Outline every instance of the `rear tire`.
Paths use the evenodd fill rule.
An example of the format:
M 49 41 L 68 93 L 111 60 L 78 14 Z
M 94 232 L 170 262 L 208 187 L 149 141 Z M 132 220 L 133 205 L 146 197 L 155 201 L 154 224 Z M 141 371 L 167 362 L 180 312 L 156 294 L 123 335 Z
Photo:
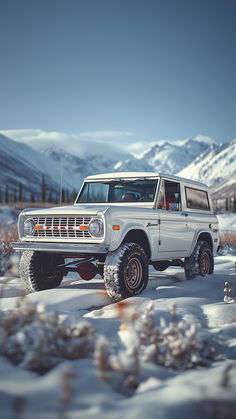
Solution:
M 56 266 L 64 263 L 64 258 L 59 255 L 35 251 L 24 251 L 21 257 L 19 268 L 20 276 L 24 283 L 25 287 L 27 291 L 32 292 L 55 288 L 55 287 L 59 286 L 62 281 L 63 277 L 63 271 L 61 270 L 56 271 Z
M 147 286 L 148 278 L 148 261 L 145 253 L 141 246 L 135 243 L 124 243 L 115 251 L 107 255 L 104 266 L 104 281 L 107 293 L 112 300 L 117 301 L 140 294 Z
M 188 280 L 192 279 L 198 275 L 203 277 L 208 274 L 212 274 L 214 270 L 214 261 L 213 256 L 212 249 L 209 243 L 204 241 L 198 241 L 191 256 L 185 259 L 185 263 L 184 266 L 186 279 Z

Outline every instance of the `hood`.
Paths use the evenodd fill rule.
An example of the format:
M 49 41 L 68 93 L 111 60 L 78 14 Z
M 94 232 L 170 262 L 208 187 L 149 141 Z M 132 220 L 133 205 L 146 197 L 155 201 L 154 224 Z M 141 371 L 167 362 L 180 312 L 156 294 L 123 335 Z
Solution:
M 27 208 L 20 213 L 26 216 L 43 215 L 41 216 L 58 215 L 73 215 L 73 216 L 86 214 L 87 215 L 96 215 L 99 213 L 105 213 L 108 208 L 107 209 L 107 206 L 92 205 L 94 206 L 88 205 L 68 205 L 70 206 L 66 206 L 47 208 L 44 209 L 40 208 Z
M 107 205 L 101 204 L 78 204 L 66 206 L 47 208 L 44 209 L 40 208 L 27 208 L 20 213 L 26 216 L 36 216 L 40 215 L 45 216 L 50 216 L 61 215 L 68 216 L 73 215 L 71 216 L 84 215 L 98 215 L 102 213 L 104 214 L 109 211 L 120 212 L 123 210 L 130 213 L 134 212 L 134 207 L 140 211 L 145 210 L 153 210 L 153 203 L 139 203 L 139 205 L 136 203 L 130 203 L 125 205 L 124 203 L 120 204 L 114 203 L 110 203 Z

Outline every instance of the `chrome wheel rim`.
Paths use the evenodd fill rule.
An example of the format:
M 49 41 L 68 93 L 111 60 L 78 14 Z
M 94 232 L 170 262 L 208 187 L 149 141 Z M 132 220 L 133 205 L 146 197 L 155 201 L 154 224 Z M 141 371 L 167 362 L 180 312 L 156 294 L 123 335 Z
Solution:
M 139 259 L 135 257 L 134 257 L 129 260 L 125 269 L 124 276 L 125 281 L 129 289 L 134 290 L 139 286 L 142 280 L 142 265 Z

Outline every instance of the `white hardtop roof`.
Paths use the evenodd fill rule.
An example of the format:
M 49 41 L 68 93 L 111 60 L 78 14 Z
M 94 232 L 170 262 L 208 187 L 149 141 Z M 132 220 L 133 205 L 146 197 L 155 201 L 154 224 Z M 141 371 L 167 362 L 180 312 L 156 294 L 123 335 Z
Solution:
M 167 179 L 185 182 L 191 183 L 202 187 L 207 188 L 207 185 L 203 183 L 189 179 L 162 173 L 148 172 L 115 172 L 113 173 L 109 173 L 92 175 L 85 178 L 86 181 L 113 180 L 111 179 L 128 179 L 149 178 L 156 178 L 163 177 Z

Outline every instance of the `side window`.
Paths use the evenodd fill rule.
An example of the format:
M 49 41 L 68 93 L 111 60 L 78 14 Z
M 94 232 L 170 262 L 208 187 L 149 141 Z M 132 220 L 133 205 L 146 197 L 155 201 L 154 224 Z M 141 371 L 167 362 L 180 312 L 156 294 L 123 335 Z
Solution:
M 180 188 L 180 184 L 176 182 L 169 181 L 165 181 L 165 209 L 168 210 L 177 211 L 181 211 L 181 205 Z
M 185 190 L 186 198 L 187 208 L 192 209 L 206 210 L 210 210 L 209 200 L 208 199 L 208 195 L 206 191 L 199 190 L 194 188 L 186 187 L 185 186 Z
M 180 184 L 176 182 L 168 181 L 164 181 L 162 180 L 161 188 L 160 190 L 158 203 L 157 208 L 160 209 L 176 211 L 181 211 L 181 205 L 180 188 Z

